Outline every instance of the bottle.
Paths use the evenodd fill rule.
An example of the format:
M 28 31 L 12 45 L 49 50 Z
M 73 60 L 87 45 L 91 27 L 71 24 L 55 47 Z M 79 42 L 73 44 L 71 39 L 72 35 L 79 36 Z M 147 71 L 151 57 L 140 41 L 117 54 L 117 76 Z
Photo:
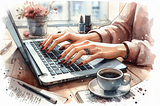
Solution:
M 81 16 L 80 19 L 78 26 L 78 31 L 80 34 L 84 34 L 85 33 L 84 26 L 83 16 Z
M 89 15 L 85 15 L 85 33 L 88 33 L 92 28 L 91 20 L 91 16 Z

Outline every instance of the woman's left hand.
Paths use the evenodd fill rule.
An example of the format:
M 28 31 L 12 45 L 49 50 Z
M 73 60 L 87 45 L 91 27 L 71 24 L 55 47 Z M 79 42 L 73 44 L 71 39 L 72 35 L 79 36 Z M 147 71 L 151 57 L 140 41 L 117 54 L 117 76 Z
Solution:
M 64 58 L 62 57 L 66 57 L 60 62 L 64 64 L 65 63 L 74 55 L 75 55 L 67 64 L 67 65 L 71 65 L 72 64 L 82 56 L 87 54 L 87 52 L 83 49 L 89 49 L 90 51 L 90 55 L 92 56 L 90 56 L 85 60 L 80 62 L 78 65 L 81 66 L 97 58 L 102 58 L 111 59 L 119 57 L 125 57 L 126 53 L 126 46 L 125 48 L 124 44 L 114 44 L 104 43 L 94 42 L 86 40 L 87 41 L 84 41 L 80 43 L 70 45 L 58 58 L 59 59 Z

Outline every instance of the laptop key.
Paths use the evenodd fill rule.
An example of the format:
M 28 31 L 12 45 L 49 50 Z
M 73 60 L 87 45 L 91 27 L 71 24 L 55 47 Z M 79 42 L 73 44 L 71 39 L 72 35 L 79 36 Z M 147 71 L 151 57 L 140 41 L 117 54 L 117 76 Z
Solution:
M 57 59 L 54 55 L 53 57 L 49 57 L 52 59 Z
M 63 50 L 62 50 L 57 51 L 61 54 L 62 52 L 63 54 Z
M 53 49 L 52 52 L 55 53 L 57 51 Z
M 42 61 L 42 62 L 46 62 L 43 58 Z
M 55 74 L 54 72 L 50 72 L 50 73 L 53 77 Z
M 57 67 L 53 66 L 52 65 L 52 69 L 55 70 L 59 70 Z
M 67 70 L 70 72 L 74 72 L 74 71 L 71 67 L 67 67 Z
M 76 71 L 80 71 L 80 69 L 74 64 L 72 64 L 71 67 Z
M 41 56 L 40 59 L 43 60 L 44 60 L 44 57 Z
M 83 66 L 79 66 L 79 67 L 81 70 L 85 70 L 87 69 Z
M 47 68 L 50 67 L 48 64 L 46 66 Z
M 58 48 L 61 46 L 57 45 L 55 46 Z
M 71 68 L 72 67 L 66 64 L 68 63 L 66 63 L 64 64 L 63 64 L 69 72 L 73 72 L 75 71 Z
M 37 41 L 36 43 L 39 45 L 42 41 Z
M 54 70 L 57 75 L 62 74 L 61 70 Z
M 52 60 L 51 62 L 47 62 L 50 64 L 54 64 L 54 62 Z
M 46 53 L 51 57 L 55 56 L 51 53 Z
M 39 55 L 41 55 L 41 53 L 39 52 L 36 53 Z
M 43 54 L 44 57 L 49 57 L 45 54 Z
M 52 61 L 57 62 L 57 59 L 52 59 Z
M 39 57 L 44 57 L 41 55 L 39 55 Z
M 56 61 L 55 64 L 58 64 L 56 65 L 60 64 L 60 61 Z
M 53 53 L 57 56 L 55 57 L 57 57 L 61 54 L 59 53 L 57 51 Z
M 63 73 L 68 73 L 68 71 L 64 68 L 60 68 Z
M 53 70 L 49 67 L 47 68 L 49 72 L 53 72 Z
M 48 63 L 46 62 L 42 62 L 46 65 L 48 65 Z
M 53 63 L 51 64 L 50 65 L 50 66 L 55 67 L 57 66 Z
M 47 59 L 45 58 L 47 62 L 52 62 L 52 60 L 48 58 Z
M 67 64 L 67 63 L 62 64 L 66 67 L 70 66 L 68 65 Z
M 92 69 L 92 67 L 88 64 L 83 65 L 88 69 Z
M 49 53 L 50 58 L 53 59 L 57 59 L 55 55 L 51 53 L 50 55 Z
M 45 53 L 45 50 L 41 50 L 41 53 Z
M 79 64 L 79 61 L 78 60 L 73 63 L 78 64 Z
M 64 66 L 61 64 L 56 65 L 60 68 Z

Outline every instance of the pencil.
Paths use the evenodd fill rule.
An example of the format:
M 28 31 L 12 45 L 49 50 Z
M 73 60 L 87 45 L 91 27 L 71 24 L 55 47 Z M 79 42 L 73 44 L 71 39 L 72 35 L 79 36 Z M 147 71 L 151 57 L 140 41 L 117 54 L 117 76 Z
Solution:
M 41 96 L 52 103 L 55 104 L 57 103 L 57 100 L 54 99 L 36 90 L 24 84 L 22 84 L 18 82 L 18 84 L 19 84 L 25 88 Z

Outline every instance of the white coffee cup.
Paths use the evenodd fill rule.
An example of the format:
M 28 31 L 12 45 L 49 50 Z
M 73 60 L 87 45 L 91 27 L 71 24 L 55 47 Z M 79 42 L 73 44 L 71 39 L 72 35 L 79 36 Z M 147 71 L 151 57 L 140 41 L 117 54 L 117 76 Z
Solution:
M 127 73 L 123 73 L 121 70 L 112 68 L 104 68 L 106 69 L 102 69 L 97 72 L 97 81 L 99 86 L 104 90 L 108 91 L 112 91 L 116 90 L 122 85 L 127 85 L 129 84 L 131 80 L 131 76 Z M 127 82 L 125 79 L 125 77 L 128 77 L 129 79 Z

